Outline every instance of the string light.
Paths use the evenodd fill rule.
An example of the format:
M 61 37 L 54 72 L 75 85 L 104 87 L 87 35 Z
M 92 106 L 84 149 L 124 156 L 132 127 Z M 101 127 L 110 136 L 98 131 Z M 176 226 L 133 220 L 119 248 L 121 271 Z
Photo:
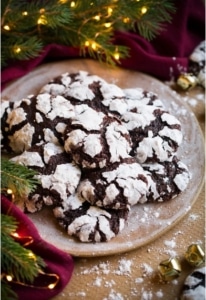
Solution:
M 42 7 L 39 11 L 40 14 L 44 14 L 45 13 L 45 9 L 43 8 Z
M 5 30 L 10 31 L 11 29 L 9 25 L 4 25 L 4 27 L 3 27 Z
M 130 18 L 126 17 L 124 18 L 123 19 L 124 24 L 125 23 L 129 23 L 130 22 Z
M 53 284 L 49 284 L 48 287 L 49 289 L 53 289 L 56 285 L 56 283 L 51 283 Z
M 15 53 L 18 54 L 22 51 L 20 47 L 15 47 L 14 50 Z
M 100 19 L 100 15 L 97 15 L 92 18 L 95 19 L 97 21 L 101 20 Z
M 29 257 L 35 260 L 36 260 L 36 257 L 33 252 L 30 251 L 28 254 Z
M 44 285 L 44 280 L 42 280 L 42 285 L 38 286 L 35 286 L 35 285 L 23 282 L 13 279 L 13 277 L 11 275 L 7 274 L 2 274 L 2 277 L 5 277 L 7 281 L 12 282 L 19 285 L 32 288 L 45 289 L 54 289 L 58 283 L 60 279 L 60 277 L 56 274 L 46 273 L 41 270 L 39 270 L 39 275 L 47 278 L 46 281 L 50 280 L 51 283 Z
M 12 190 L 8 188 L 6 192 L 8 192 L 6 193 L 10 195 L 14 193 L 13 192 Z
M 37 24 L 42 25 L 46 25 L 48 23 L 46 18 L 45 15 L 41 15 L 37 21 Z
M 11 232 L 11 236 L 16 237 L 14 238 L 19 238 L 19 234 L 16 232 L 12 233 Z
M 5 194 L 12 202 L 13 200 L 14 202 L 15 196 L 12 189 L 8 188 L 5 188 L 1 189 L 1 192 Z M 14 47 L 12 48 L 14 53 L 18 53 L 18 48 Z
M 11 282 L 13 278 L 12 277 L 11 275 L 6 275 L 6 277 L 7 281 Z
M 87 48 L 90 44 L 90 42 L 89 41 L 85 41 L 85 45 Z
M 119 52 L 115 52 L 113 56 L 115 60 L 119 60 L 120 58 L 120 56 Z
M 11 236 L 21 244 L 24 246 L 27 246 L 33 243 L 34 240 L 33 239 L 31 236 L 20 236 L 17 232 L 13 232 L 12 231 Z
M 27 13 L 29 12 L 26 11 L 22 12 L 23 17 L 24 16 L 27 16 L 29 14 Z
M 111 16 L 113 11 L 114 10 L 110 7 L 109 6 L 107 10 L 108 12 L 108 16 Z
M 96 50 L 97 49 L 97 45 L 96 42 L 92 42 L 91 46 L 93 50 Z
M 141 8 L 141 13 L 144 14 L 146 13 L 148 9 L 146 8 L 148 7 L 144 6 Z
M 111 27 L 112 23 L 110 22 L 106 23 L 103 25 L 107 28 Z
M 74 8 L 76 4 L 75 1 L 72 1 L 70 5 L 71 8 Z

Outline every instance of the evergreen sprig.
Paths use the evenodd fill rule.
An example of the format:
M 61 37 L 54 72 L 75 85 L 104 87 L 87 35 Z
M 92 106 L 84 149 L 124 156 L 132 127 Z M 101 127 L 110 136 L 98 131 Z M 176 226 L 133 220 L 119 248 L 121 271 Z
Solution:
M 38 183 L 38 180 L 34 176 L 38 174 L 35 171 L 30 169 L 25 166 L 18 164 L 15 163 L 5 158 L 1 158 L 1 189 L 4 190 L 11 189 L 16 198 L 19 199 L 17 198 L 28 196 L 29 193 L 33 191 Z
M 114 44 L 113 38 L 115 30 L 138 30 L 141 35 L 149 40 L 155 37 L 164 27 L 165 22 L 171 22 L 175 8 L 172 0 L 143 0 L 139 1 L 133 0 L 120 0 L 116 1 L 106 0 L 51 0 L 31 1 L 23 0 L 19 1 L 11 0 L 2 0 L 2 7 L 1 29 L 2 53 L 2 67 L 12 60 L 19 60 L 28 59 L 39 55 L 44 46 L 51 43 L 55 43 L 70 46 L 78 47 L 81 55 L 87 54 L 99 60 L 106 60 L 109 64 L 114 64 L 119 60 L 114 55 L 117 51 L 120 57 L 127 57 L 129 54 L 129 50 L 126 46 Z
M 21 283 L 32 283 L 39 272 L 45 265 L 45 263 L 42 258 L 34 254 L 31 250 L 27 249 L 16 241 L 12 236 L 15 232 L 17 228 L 18 224 L 14 217 L 2 214 L 1 215 L 1 269 L 3 273 L 1 275 L 1 288 L 3 299 L 15 299 L 16 295 L 12 290 L 8 282 L 5 278 L 4 274 L 11 276 L 12 280 Z

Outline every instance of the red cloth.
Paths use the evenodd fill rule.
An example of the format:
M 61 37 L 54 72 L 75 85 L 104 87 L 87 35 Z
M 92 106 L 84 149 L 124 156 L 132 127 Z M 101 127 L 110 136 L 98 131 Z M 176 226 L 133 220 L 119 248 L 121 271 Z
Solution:
M 12 285 L 13 290 L 18 294 L 19 300 L 23 300 L 27 299 L 32 300 L 47 300 L 52 298 L 56 295 L 60 293 L 68 283 L 71 278 L 74 266 L 72 257 L 68 254 L 58 249 L 52 245 L 42 240 L 35 226 L 26 215 L 4 196 L 2 194 L 1 199 L 1 213 L 13 216 L 18 221 L 19 225 L 17 231 L 19 235 L 30 236 L 34 239 L 33 243 L 27 246 L 35 254 L 42 257 L 46 264 L 45 272 L 52 274 L 57 274 L 60 278 L 58 283 L 54 289 L 41 289 L 28 287 L 15 284 Z
M 155 39 L 150 42 L 146 40 L 137 33 L 131 32 L 115 32 L 114 39 L 115 44 L 119 44 L 127 46 L 130 48 L 130 57 L 121 60 L 121 67 L 143 72 L 149 74 L 162 80 L 170 80 L 177 77 L 183 70 L 187 72 L 189 56 L 198 44 L 205 39 L 205 6 L 203 0 L 173 0 L 176 9 L 176 13 L 172 15 L 172 20 L 171 24 L 165 23 L 165 30 L 160 33 Z M 49 61 L 56 61 L 62 59 L 66 59 L 79 58 L 79 49 L 55 44 L 45 46 L 39 57 L 26 61 L 20 61 L 12 63 L 2 71 L 2 88 L 10 81 L 18 78 L 26 74 L 39 65 Z

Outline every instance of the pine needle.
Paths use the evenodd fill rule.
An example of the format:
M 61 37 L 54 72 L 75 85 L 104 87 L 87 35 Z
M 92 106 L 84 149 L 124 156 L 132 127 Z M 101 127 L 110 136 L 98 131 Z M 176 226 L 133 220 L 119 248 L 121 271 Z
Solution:
M 113 60 L 114 52 L 112 54 L 110 46 L 114 48 L 120 46 L 114 45 L 111 38 L 116 30 L 124 31 L 127 30 L 138 31 L 145 39 L 150 40 L 154 38 L 163 29 L 167 22 L 171 22 L 172 14 L 176 11 L 172 0 L 143 0 L 139 1 L 133 0 L 128 1 L 124 0 L 115 1 L 109 0 L 96 0 L 92 1 L 88 0 L 64 1 L 55 0 L 27 1 L 21 1 L 11 0 L 9 1 L 3 1 L 2 9 L 2 29 L 1 33 L 2 45 L 2 67 L 12 60 L 23 60 L 38 56 L 45 45 L 53 43 L 76 47 L 80 48 L 80 56 L 86 53 L 87 47 L 85 44 L 91 43 L 88 50 L 89 55 L 99 60 L 104 60 L 109 63 L 113 64 L 119 62 Z M 125 58 L 126 49 L 120 53 L 120 58 Z M 93 49 L 93 44 L 98 44 L 97 49 Z
M 13 217 L 2 214 L 1 215 L 1 265 L 3 272 L 15 278 L 15 280 L 22 282 L 26 282 L 27 281 L 32 282 L 38 274 L 41 267 L 46 266 L 42 258 L 36 255 L 30 250 L 25 248 L 13 239 L 11 235 L 16 227 L 17 222 Z
M 34 190 L 36 186 L 39 183 L 35 176 L 38 173 L 33 170 L 29 169 L 25 166 L 18 164 L 15 163 L 7 159 L 3 158 L 1 160 L 1 188 L 2 190 L 11 189 L 13 194 L 18 197 L 24 197 L 26 196 Z

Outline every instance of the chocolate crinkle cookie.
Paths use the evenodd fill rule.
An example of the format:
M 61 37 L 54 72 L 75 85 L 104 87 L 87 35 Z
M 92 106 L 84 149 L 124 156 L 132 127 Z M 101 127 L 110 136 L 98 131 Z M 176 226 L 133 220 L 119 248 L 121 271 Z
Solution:
M 77 238 L 83 242 L 104 242 L 108 241 L 122 231 L 128 216 L 129 209 L 121 210 L 110 210 L 91 205 L 89 202 L 84 200 L 76 194 L 69 197 L 66 201 L 62 202 L 60 206 L 54 209 L 54 214 L 57 220 L 62 227 L 64 227 L 68 234 Z
M 146 172 L 143 169 L 140 164 L 137 163 L 135 159 L 131 158 L 130 159 L 126 159 L 121 163 L 113 164 L 105 168 L 95 171 L 85 172 L 79 185 L 77 190 L 79 195 L 84 199 L 88 201 L 93 205 L 101 207 L 109 208 L 118 210 L 128 208 L 138 203 L 140 200 L 146 193 L 148 189 L 148 180 Z
M 189 58 L 189 62 L 188 71 L 196 76 L 198 80 L 198 84 L 205 88 L 206 72 L 205 60 L 206 50 L 206 41 L 204 40 L 198 45 L 197 46 L 192 53 Z
M 77 100 L 78 101 L 85 101 L 85 99 L 92 101 L 95 97 L 95 87 L 93 92 L 92 87 L 94 83 L 98 84 L 103 82 L 105 83 L 107 82 L 98 76 L 87 73 L 89 72 L 84 71 L 80 71 L 75 73 L 71 73 L 67 72 L 58 76 L 54 78 L 45 85 L 40 89 L 40 93 L 49 93 L 52 95 L 56 96 L 58 95 L 67 96 Z
M 50 142 L 57 144 L 63 144 L 63 135 L 68 119 L 74 116 L 74 107 L 69 101 L 61 96 L 53 96 L 47 93 L 36 95 L 37 96 L 32 95 L 17 102 L 13 103 L 9 103 L 9 107 L 3 107 L 2 122 L 3 122 L 2 131 L 2 142 L 3 150 L 9 152 L 20 153 L 39 143 Z
M 180 122 L 172 115 L 168 112 L 154 106 L 144 105 L 138 105 L 133 104 L 130 110 L 122 116 L 122 121 L 130 133 L 133 144 L 132 148 L 133 148 L 131 155 L 136 157 L 136 158 L 139 163 L 150 162 L 160 162 L 168 160 L 177 150 L 182 141 L 182 135 Z
M 129 156 L 131 149 L 131 141 L 129 133 L 126 128 L 118 119 L 111 115 L 107 115 L 97 111 L 84 104 L 75 107 L 75 117 L 70 120 L 65 132 L 65 136 L 64 147 L 66 152 L 71 153 L 75 162 L 83 168 L 102 168 L 109 164 L 121 161 L 123 159 Z
M 204 300 L 206 296 L 205 276 L 206 267 L 205 266 L 197 269 L 196 269 L 188 276 L 187 277 L 184 283 L 183 288 L 182 294 L 180 299 L 183 300 Z
M 108 112 L 108 108 L 101 102 L 106 99 L 124 98 L 124 93 L 121 88 L 113 84 L 108 83 L 100 77 L 96 75 L 92 75 L 85 71 L 80 71 L 76 73 L 65 73 L 53 79 L 40 90 L 40 93 L 49 93 L 55 96 L 60 95 L 69 100 L 73 105 L 77 105 L 83 103 L 87 104 L 97 110 Z
M 139 89 L 124 89 L 125 97 L 121 98 L 106 99 L 101 102 L 112 112 L 117 115 L 129 132 L 132 140 L 132 150 L 130 153 L 131 156 L 135 156 L 139 163 L 150 162 L 162 162 L 169 159 L 177 150 L 182 141 L 181 123 L 172 115 L 167 111 L 166 111 L 162 102 L 157 96 L 156 94 Z
M 124 94 L 117 93 L 117 89 L 115 86 L 116 93 L 113 92 L 113 93 L 112 97 L 106 97 L 102 100 L 102 104 L 106 107 L 112 112 L 118 114 L 119 116 L 120 117 L 126 113 L 127 111 L 131 109 L 129 105 L 130 103 L 134 105 L 135 103 L 138 104 L 151 105 L 164 109 L 164 105 L 163 103 L 158 97 L 156 93 L 146 91 L 141 88 L 133 88 L 123 89 L 122 92 Z M 113 91 L 114 89 L 114 84 L 113 86 Z M 115 96 L 118 95 L 120 96 Z
M 46 144 L 36 145 L 32 147 L 18 156 L 11 159 L 12 161 L 26 166 L 38 172 L 38 175 L 35 175 L 35 178 L 39 180 L 39 184 L 37 186 L 34 191 L 30 192 L 28 196 L 23 203 L 16 203 L 26 212 L 30 212 L 32 213 L 41 209 L 45 205 L 51 205 L 55 206 L 60 205 L 61 202 L 65 201 L 68 197 L 74 193 L 79 183 L 81 175 L 81 171 L 77 165 L 73 161 L 72 157 L 65 152 L 62 146 L 59 146 L 52 143 L 44 143 Z
M 158 163 L 142 164 L 143 169 L 148 174 L 149 187 L 145 196 L 141 199 L 141 203 L 146 202 L 156 201 L 161 202 L 169 200 L 175 197 L 186 189 L 187 186 L 191 177 L 190 173 L 186 165 L 175 156 L 173 156 L 170 161 L 167 161 Z

